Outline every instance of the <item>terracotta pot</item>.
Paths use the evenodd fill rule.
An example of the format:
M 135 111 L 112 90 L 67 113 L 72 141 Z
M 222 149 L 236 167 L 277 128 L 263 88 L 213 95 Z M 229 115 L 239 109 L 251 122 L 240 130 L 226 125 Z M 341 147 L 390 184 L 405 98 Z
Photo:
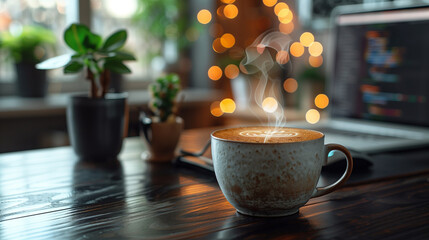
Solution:
M 152 162 L 171 162 L 175 159 L 176 155 L 176 151 L 177 147 L 184 124 L 182 118 L 176 116 L 175 122 L 155 122 L 152 118 L 141 116 L 140 119 L 141 136 L 149 153 L 149 155 L 145 157 L 145 160 Z

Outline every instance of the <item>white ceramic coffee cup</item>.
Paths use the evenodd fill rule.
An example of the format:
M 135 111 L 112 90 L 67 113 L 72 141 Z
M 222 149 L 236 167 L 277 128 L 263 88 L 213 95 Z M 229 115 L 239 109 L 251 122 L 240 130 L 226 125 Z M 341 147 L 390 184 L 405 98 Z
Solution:
M 290 215 L 296 213 L 310 198 L 322 196 L 335 190 L 343 184 L 349 177 L 352 171 L 353 161 L 349 151 L 343 146 L 336 144 L 324 144 L 324 137 L 322 133 L 318 139 L 296 142 L 274 143 L 257 143 L 223 139 L 215 136 L 216 130 L 211 136 L 211 145 L 214 168 L 217 180 L 223 193 L 228 201 L 241 213 L 247 215 L 269 217 Z M 346 158 L 347 166 L 345 171 L 338 181 L 326 187 L 316 187 L 321 171 L 322 165 L 327 162 L 329 151 L 337 150 L 343 152 Z

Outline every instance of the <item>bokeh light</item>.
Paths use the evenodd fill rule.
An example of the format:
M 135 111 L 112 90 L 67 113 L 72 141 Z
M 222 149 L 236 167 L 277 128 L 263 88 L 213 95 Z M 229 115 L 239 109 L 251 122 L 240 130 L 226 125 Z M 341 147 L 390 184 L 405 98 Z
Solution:
M 223 14 L 225 13 L 223 13 L 225 6 L 223 5 L 219 7 L 218 7 L 217 11 L 216 11 L 218 16 L 223 17 L 224 15 Z
M 296 92 L 296 91 L 298 87 L 298 82 L 293 78 L 289 78 L 284 81 L 283 86 L 284 90 L 289 93 L 293 93 Z
M 239 74 L 239 68 L 234 64 L 230 64 L 226 66 L 224 72 L 225 72 L 225 76 L 229 78 L 229 79 L 233 79 L 237 77 Z
M 210 30 L 210 35 L 215 38 L 216 38 L 220 36 L 224 33 L 224 30 L 221 24 L 217 23 L 213 23 L 212 25 L 211 23 Z
M 311 66 L 316 68 L 321 66 L 323 63 L 323 58 L 321 54 L 320 56 L 314 57 L 315 56 L 310 56 L 309 59 L 309 63 Z
M 222 46 L 220 38 L 216 38 L 213 42 L 213 43 L 212 47 L 215 52 L 218 53 L 222 53 L 226 51 L 226 50 L 227 49 Z
M 277 2 L 277 0 L 263 0 L 263 4 L 268 7 L 270 7 L 274 6 Z
M 212 103 L 210 107 L 210 111 L 213 116 L 218 117 L 222 116 L 223 114 L 223 112 L 220 107 L 220 101 L 216 101 Z
M 292 33 L 293 29 L 294 31 L 294 26 L 293 22 L 291 22 L 286 24 L 282 23 L 279 24 L 279 28 L 280 32 L 285 33 L 283 34 L 288 34 Z
M 304 32 L 300 37 L 300 41 L 303 46 L 308 47 L 314 42 L 314 37 L 312 33 L 308 32 Z
M 272 97 L 268 97 L 264 99 L 262 103 L 262 107 L 265 112 L 272 113 L 276 111 L 278 107 L 278 103 L 276 99 Z
M 298 57 L 302 56 L 304 52 L 304 48 L 302 44 L 298 42 L 293 42 L 295 43 L 291 44 L 290 48 L 290 52 L 294 57 Z
M 291 10 L 287 9 L 283 9 L 279 12 L 278 17 L 278 18 L 280 22 L 285 24 L 290 23 L 293 19 L 293 14 Z
M 222 2 L 226 4 L 230 4 L 235 2 L 235 0 L 221 0 Z
M 323 47 L 321 43 L 316 41 L 312 43 L 311 43 L 308 50 L 309 50 L 309 52 L 311 56 L 315 56 L 316 57 L 321 55 L 323 51 Z
M 280 50 L 282 51 L 277 52 L 276 57 L 276 61 L 280 64 L 286 64 L 289 60 L 290 56 L 289 58 L 289 53 L 286 51 Z
M 259 54 L 262 54 L 264 51 L 266 46 L 265 45 L 260 43 L 260 44 L 257 45 L 256 49 Z
M 228 98 L 224 98 L 220 103 L 220 106 L 221 110 L 225 113 L 232 113 L 234 112 L 236 108 L 236 104 L 235 103 L 232 99 Z
M 307 111 L 305 117 L 307 122 L 311 124 L 315 124 L 315 123 L 319 122 L 320 118 L 320 113 L 315 109 L 311 109 Z
M 274 8 L 274 11 L 277 16 L 278 16 L 281 10 L 285 9 L 289 9 L 289 7 L 286 3 L 282 2 L 280 2 L 276 4 Z
M 244 57 L 244 49 L 240 47 L 236 46 L 234 46 L 234 47 L 230 49 L 228 53 L 229 57 L 231 57 L 231 59 L 240 60 Z
M 190 27 L 192 28 L 187 29 L 185 33 L 186 38 L 191 42 L 193 42 L 197 40 L 198 40 L 199 36 L 199 31 L 194 27 Z
M 238 14 L 238 8 L 233 4 L 229 4 L 224 7 L 223 12 L 225 16 L 226 17 L 230 19 L 231 19 L 235 18 Z
M 197 17 L 198 22 L 200 22 L 202 24 L 206 24 L 210 22 L 212 18 L 212 16 L 209 10 L 205 9 L 203 9 L 198 12 Z
M 232 34 L 228 33 L 224 33 L 220 39 L 221 45 L 226 48 L 230 48 L 234 46 L 235 42 L 235 38 Z
M 329 99 L 327 95 L 323 94 L 318 94 L 315 99 L 314 102 L 317 107 L 321 109 L 322 109 L 326 108 L 329 104 Z
M 240 71 L 244 73 L 244 74 L 248 74 L 248 72 L 245 66 L 241 63 L 240 62 L 239 67 Z
M 218 66 L 213 66 L 209 68 L 208 73 L 208 77 L 212 80 L 216 81 L 220 79 L 222 76 L 222 71 L 220 67 Z

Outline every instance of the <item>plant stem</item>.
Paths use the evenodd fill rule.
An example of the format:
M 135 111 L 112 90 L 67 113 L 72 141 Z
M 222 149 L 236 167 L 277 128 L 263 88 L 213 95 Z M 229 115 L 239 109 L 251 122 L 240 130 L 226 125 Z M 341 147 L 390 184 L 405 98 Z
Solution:
M 100 97 L 104 98 L 105 95 L 108 91 L 108 87 L 110 83 L 110 71 L 106 69 L 100 76 L 100 80 L 102 89 L 102 96 Z
M 94 75 L 88 67 L 87 69 L 87 79 L 91 82 L 91 86 L 90 97 L 92 98 L 96 98 L 98 97 L 97 91 L 98 93 L 97 84 L 96 86 Z

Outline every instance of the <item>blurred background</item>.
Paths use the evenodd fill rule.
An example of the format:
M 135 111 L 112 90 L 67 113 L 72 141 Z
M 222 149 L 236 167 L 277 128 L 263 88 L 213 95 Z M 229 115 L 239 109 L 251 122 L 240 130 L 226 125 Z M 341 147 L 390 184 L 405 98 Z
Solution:
M 263 112 L 278 104 L 275 99 L 265 99 L 261 107 L 254 105 L 249 95 L 256 86 L 255 82 L 244 77 L 239 67 L 247 47 L 261 34 L 269 30 L 274 30 L 291 36 L 293 44 L 282 60 L 293 62 L 290 69 L 279 74 L 282 88 L 279 92 L 284 98 L 278 105 L 284 107 L 287 120 L 306 120 L 314 124 L 323 116 L 329 100 L 324 88 L 327 75 L 326 55 L 329 50 L 328 42 L 330 30 L 329 17 L 335 6 L 354 4 L 366 4 L 373 6 L 384 1 L 371 0 L 185 0 L 11 0 L 0 0 L 0 152 L 5 152 L 68 145 L 65 111 L 68 97 L 72 93 L 89 91 L 89 84 L 81 74 L 64 75 L 61 69 L 48 71 L 46 75 L 45 92 L 34 93 L 19 84 L 19 77 L 28 71 L 24 78 L 36 75 L 25 68 L 25 62 L 33 62 L 68 52 L 62 37 L 65 27 L 74 22 L 83 23 L 102 36 L 106 36 L 119 29 L 128 29 L 128 38 L 125 49 L 135 54 L 138 61 L 127 63 L 133 74 L 114 76 L 111 92 L 129 92 L 130 114 L 128 136 L 138 136 L 138 112 L 147 110 L 149 95 L 146 90 L 149 83 L 162 74 L 173 72 L 181 77 L 182 92 L 179 115 L 185 119 L 185 129 L 234 124 L 258 124 L 265 120 Z M 414 4 L 421 1 L 391 0 L 396 4 Z M 23 86 L 31 86 L 33 90 L 41 87 L 33 86 L 34 82 Z

